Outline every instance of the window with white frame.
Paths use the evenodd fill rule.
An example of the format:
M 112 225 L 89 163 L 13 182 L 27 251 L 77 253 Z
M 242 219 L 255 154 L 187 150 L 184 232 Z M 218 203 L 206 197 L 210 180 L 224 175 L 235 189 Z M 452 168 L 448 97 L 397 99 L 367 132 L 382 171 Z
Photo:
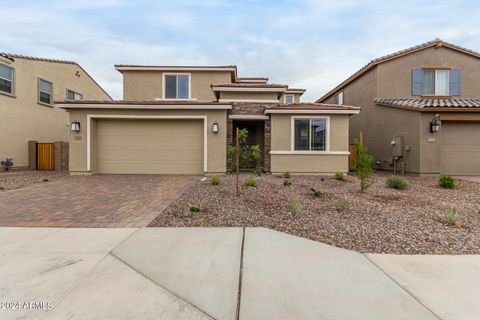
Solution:
M 38 89 L 39 87 L 38 99 L 39 103 L 51 105 L 53 105 L 53 84 L 50 82 L 39 78 L 38 81 Z
M 189 89 L 190 81 L 190 75 L 186 74 L 166 74 L 164 77 L 164 99 L 190 99 L 190 87 Z
M 13 78 L 14 80 L 14 69 L 4 65 L 0 64 L 0 90 L 1 92 L 13 95 L 14 91 Z
M 343 105 L 344 102 L 342 101 L 344 100 L 343 97 L 343 91 L 339 92 L 336 96 L 335 94 L 335 104 Z
M 422 91 L 424 95 L 447 96 L 449 95 L 449 70 L 430 70 L 426 69 L 428 70 L 423 70 L 422 87 Z
M 286 104 L 290 104 L 294 103 L 294 95 L 290 94 L 286 94 L 284 97 L 284 103 Z
M 79 100 L 83 100 L 83 95 L 72 90 L 68 89 L 67 90 L 67 100 L 71 100 L 74 101 Z
M 327 118 L 294 118 L 294 151 L 327 151 L 327 134 L 328 136 L 327 127 Z

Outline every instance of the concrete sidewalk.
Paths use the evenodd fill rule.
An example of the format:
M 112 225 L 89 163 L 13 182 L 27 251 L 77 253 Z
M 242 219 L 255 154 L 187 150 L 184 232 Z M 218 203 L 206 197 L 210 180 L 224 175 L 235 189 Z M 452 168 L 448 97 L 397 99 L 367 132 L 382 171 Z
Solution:
M 5 304 L 0 309 L 0 319 L 266 319 L 477 319 L 480 312 L 480 256 L 420 256 L 364 255 L 262 228 L 170 228 L 112 229 L 12 228 L 0 228 L 0 301 Z

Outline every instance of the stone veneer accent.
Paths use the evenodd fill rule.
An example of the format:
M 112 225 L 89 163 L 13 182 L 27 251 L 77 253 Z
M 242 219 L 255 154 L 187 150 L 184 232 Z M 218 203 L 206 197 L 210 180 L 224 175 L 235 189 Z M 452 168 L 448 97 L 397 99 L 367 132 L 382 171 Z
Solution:
M 232 103 L 232 109 L 228 111 L 227 117 L 231 115 L 258 115 L 265 116 L 264 112 L 265 108 L 269 106 L 276 105 L 276 103 Z M 264 128 L 264 150 L 262 150 L 264 159 L 264 168 L 265 172 L 270 172 L 270 161 L 271 139 L 271 126 L 270 119 L 266 119 L 268 120 L 264 120 L 265 125 Z M 233 146 L 233 120 L 228 118 L 227 121 L 227 148 Z M 232 171 L 230 170 L 232 159 L 229 155 L 227 158 L 227 170 Z

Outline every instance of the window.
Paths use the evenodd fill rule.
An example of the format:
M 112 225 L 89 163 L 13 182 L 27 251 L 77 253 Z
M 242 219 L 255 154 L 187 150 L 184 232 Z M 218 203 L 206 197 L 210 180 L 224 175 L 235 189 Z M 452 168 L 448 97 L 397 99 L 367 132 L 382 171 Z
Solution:
M 339 92 L 335 97 L 335 104 L 343 105 L 343 91 L 341 92 Z
M 39 91 L 39 103 L 51 105 L 53 104 L 52 93 L 53 95 L 53 86 L 51 82 L 44 80 L 39 78 L 39 85 L 38 83 Z
M 422 94 L 424 95 L 449 96 L 449 70 L 423 70 L 422 89 Z
M 1 92 L 13 95 L 14 89 L 13 87 L 14 69 L 4 65 L 0 64 L 0 92 Z
M 190 76 L 186 74 L 182 74 L 174 75 L 168 74 L 164 76 L 164 97 L 167 99 L 189 99 L 189 88 Z
M 83 100 L 83 95 L 74 91 L 67 89 L 67 100 L 74 100 L 72 101 L 79 100 Z
M 294 119 L 294 151 L 327 151 L 327 118 L 308 118 L 306 119 Z
M 285 95 L 284 98 L 284 103 L 286 104 L 290 104 L 294 103 L 294 95 L 287 94 L 289 95 Z

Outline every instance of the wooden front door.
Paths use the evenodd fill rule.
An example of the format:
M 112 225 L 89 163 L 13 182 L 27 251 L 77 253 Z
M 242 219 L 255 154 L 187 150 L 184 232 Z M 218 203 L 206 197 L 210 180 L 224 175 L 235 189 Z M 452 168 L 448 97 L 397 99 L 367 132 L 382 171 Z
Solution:
M 37 146 L 37 170 L 54 170 L 55 168 L 55 160 L 54 143 L 38 143 Z

